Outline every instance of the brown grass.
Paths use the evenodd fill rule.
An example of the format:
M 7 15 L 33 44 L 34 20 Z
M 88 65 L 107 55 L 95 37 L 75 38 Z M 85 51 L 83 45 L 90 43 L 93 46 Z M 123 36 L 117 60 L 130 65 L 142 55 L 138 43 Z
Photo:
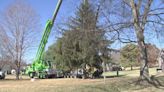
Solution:
M 134 77 L 128 76 L 128 75 L 120 77 L 115 77 L 107 78 L 105 82 L 105 84 L 103 79 L 73 79 L 69 78 L 57 79 L 36 79 L 33 83 L 28 76 L 22 76 L 22 79 L 20 80 L 15 80 L 15 76 L 13 75 L 8 75 L 5 80 L 0 80 L 0 92 L 163 92 L 164 89 L 162 88 L 156 88 L 153 86 L 151 86 L 143 87 L 139 85 L 135 85 L 135 82 L 138 78 L 138 76 Z M 164 75 L 159 75 L 160 79 L 162 80 L 161 83 L 164 84 Z M 133 71 L 135 72 L 129 71 L 132 72 L 128 74 L 131 74 L 133 73 L 136 74 L 136 70 Z M 163 77 L 160 77 L 161 76 Z

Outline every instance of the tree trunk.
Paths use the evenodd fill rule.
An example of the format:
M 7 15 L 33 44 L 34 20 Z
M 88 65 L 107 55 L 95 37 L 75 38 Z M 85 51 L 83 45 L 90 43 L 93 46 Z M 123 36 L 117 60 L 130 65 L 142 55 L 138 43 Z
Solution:
M 136 3 L 135 4 L 134 0 L 130 0 L 130 3 L 132 10 L 134 25 L 135 30 L 137 38 L 137 42 L 139 47 L 140 55 L 140 64 L 141 62 L 140 71 L 140 77 L 142 80 L 145 79 L 150 80 L 148 67 L 148 63 L 147 52 L 144 40 L 144 29 L 145 29 L 144 27 L 146 23 L 146 20 L 148 15 L 148 11 L 149 11 L 152 0 L 148 0 L 150 1 L 148 2 L 146 7 L 144 11 L 144 16 L 142 20 L 142 24 L 140 21 L 140 17 L 139 17 L 141 12 L 140 11 L 139 6 L 141 5 L 137 6 Z M 143 0 L 139 1 L 141 2 Z
M 105 74 L 106 70 L 105 68 L 106 66 L 105 62 L 103 60 L 102 66 L 103 64 L 103 73 Z M 104 77 L 104 84 L 106 80 L 106 76 L 104 74 L 103 79 Z
M 119 70 L 117 68 L 116 74 L 117 72 L 117 78 L 119 75 Z
M 17 67 L 16 74 L 16 80 L 19 80 L 19 76 L 20 72 L 19 74 L 20 68 L 21 67 Z
M 140 64 L 141 62 L 140 69 L 140 77 L 141 79 L 145 79 L 150 80 L 148 66 L 148 64 L 147 51 L 144 40 L 144 35 L 142 30 L 136 30 L 137 34 L 137 36 L 138 44 L 140 52 Z M 139 29 L 138 27 L 137 29 Z
M 164 72 L 164 60 L 161 65 L 162 72 Z
M 131 70 L 133 70 L 133 66 L 131 64 Z
M 18 60 L 16 63 L 16 68 L 17 66 L 16 71 L 16 80 L 17 80 L 21 79 L 19 78 L 20 72 L 20 62 Z

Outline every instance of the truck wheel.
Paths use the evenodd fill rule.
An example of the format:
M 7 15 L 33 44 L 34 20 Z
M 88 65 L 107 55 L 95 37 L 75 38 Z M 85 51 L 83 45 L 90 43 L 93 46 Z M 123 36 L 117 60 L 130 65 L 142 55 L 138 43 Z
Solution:
M 44 76 L 41 72 L 39 75 L 39 79 L 44 79 Z
M 29 75 L 30 78 L 34 78 L 34 73 L 32 72 L 30 72 Z
M 48 79 L 49 77 L 46 71 L 45 73 L 45 79 Z
M 5 75 L 1 78 L 4 79 L 5 79 Z

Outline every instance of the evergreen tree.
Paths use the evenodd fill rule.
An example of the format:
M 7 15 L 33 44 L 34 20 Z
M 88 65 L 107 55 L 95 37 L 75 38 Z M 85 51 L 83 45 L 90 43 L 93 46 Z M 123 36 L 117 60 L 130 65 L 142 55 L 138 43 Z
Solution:
M 131 67 L 131 71 L 133 68 L 133 66 L 138 66 L 139 64 L 139 60 L 138 62 L 139 57 L 139 53 L 138 46 L 134 44 L 128 44 L 122 48 L 121 51 L 121 64 L 125 67 Z
M 95 11 L 93 6 L 90 4 L 88 0 L 85 1 L 87 2 L 83 2 L 78 9 L 78 11 L 76 13 L 76 17 L 71 19 L 69 26 L 71 32 L 70 33 L 76 38 L 73 38 L 73 43 L 76 49 L 75 50 L 75 55 L 78 55 L 78 59 L 76 60 L 80 61 L 80 65 L 81 63 L 84 67 L 87 63 L 87 65 L 99 68 L 99 67 L 101 64 L 101 60 L 98 54 L 99 54 L 99 46 L 101 41 L 104 40 L 104 36 L 105 34 L 102 29 L 101 29 L 97 26 L 98 22 L 97 20 L 96 11 Z M 73 37 L 72 35 L 71 37 Z M 73 51 L 72 49 L 71 51 Z
M 86 69 L 86 65 L 97 68 L 98 70 L 102 69 L 102 59 L 99 54 L 101 51 L 101 54 L 103 50 L 101 49 L 108 48 L 108 47 L 109 44 L 107 44 L 108 42 L 105 37 L 105 32 L 102 28 L 98 27 L 98 17 L 96 14 L 96 12 L 94 6 L 90 4 L 88 0 L 86 0 L 86 2 L 81 3 L 81 4 L 76 13 L 76 16 L 70 19 L 67 31 L 64 32 L 62 38 L 58 40 L 56 44 L 55 56 L 55 60 L 56 64 L 59 60 L 64 66 L 69 68 L 69 70 L 72 70 L 80 68 Z M 103 41 L 107 43 L 102 45 Z

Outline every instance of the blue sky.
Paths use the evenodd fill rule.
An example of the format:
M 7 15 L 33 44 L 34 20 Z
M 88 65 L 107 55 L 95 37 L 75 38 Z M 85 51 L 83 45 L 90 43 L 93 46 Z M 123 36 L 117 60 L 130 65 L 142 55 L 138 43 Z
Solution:
M 43 30 L 46 23 L 47 20 L 52 18 L 52 16 L 56 6 L 58 0 L 23 0 L 26 2 L 34 8 L 34 9 L 40 17 L 41 26 L 41 30 L 42 28 Z M 55 24 L 60 23 L 67 21 L 67 19 L 71 16 L 73 16 L 75 11 L 76 11 L 76 9 L 82 0 L 63 0 L 63 2 L 58 14 L 57 18 L 55 22 Z M 56 38 L 57 34 L 56 36 L 56 31 L 58 31 L 55 27 L 55 25 L 51 34 L 46 48 L 55 42 Z M 0 0 L 0 13 L 4 9 L 9 5 L 15 1 L 16 0 Z M 157 40 L 156 38 L 152 38 L 154 39 L 150 39 L 146 41 L 149 42 L 153 43 L 157 45 L 157 47 L 162 48 L 164 47 L 164 43 L 163 45 L 162 40 Z M 34 50 L 33 49 L 33 53 L 28 55 L 27 57 L 28 59 L 26 60 L 30 60 L 31 63 L 31 61 L 35 56 L 36 50 L 38 49 Z M 124 44 L 117 42 L 111 46 L 114 48 L 119 48 L 125 45 L 126 44 Z M 41 36 L 38 38 L 41 39 Z M 36 43 L 39 44 L 39 43 L 40 42 Z
M 41 25 L 41 29 L 44 29 L 44 27 L 48 19 L 51 19 L 57 4 L 58 0 L 23 0 L 27 3 L 31 6 L 32 6 L 35 11 L 36 11 L 40 18 Z M 65 21 L 71 16 L 75 14 L 74 13 L 76 9 L 80 3 L 80 0 L 63 0 L 63 2 L 60 9 L 55 22 L 54 27 L 50 35 L 49 40 L 46 46 L 46 50 L 51 44 L 53 44 L 57 37 L 54 36 L 57 36 L 55 31 L 59 31 L 55 28 L 55 24 L 64 22 Z M 0 12 L 4 12 L 2 11 L 12 3 L 16 0 L 0 0 Z M 32 62 L 30 61 L 35 57 L 36 51 L 38 49 L 34 49 L 32 52 L 31 50 L 32 54 L 31 53 L 26 56 L 27 61 L 28 61 Z M 39 35 L 37 36 L 41 36 L 39 37 L 37 38 L 41 39 L 41 37 L 42 32 L 37 34 Z M 40 44 L 38 43 L 40 42 L 36 43 L 36 44 Z

